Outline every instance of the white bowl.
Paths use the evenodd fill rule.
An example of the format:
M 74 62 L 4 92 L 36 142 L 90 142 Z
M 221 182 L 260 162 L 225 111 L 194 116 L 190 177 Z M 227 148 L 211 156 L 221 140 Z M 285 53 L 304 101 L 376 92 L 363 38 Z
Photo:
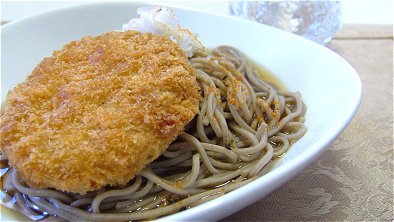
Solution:
M 358 108 L 361 96 L 361 83 L 357 73 L 348 63 L 335 53 L 326 48 L 300 37 L 260 24 L 227 16 L 222 16 L 178 8 L 173 8 L 181 24 L 199 35 L 202 42 L 208 47 L 213 47 L 221 45 L 231 45 L 241 50 L 258 63 L 266 67 L 281 79 L 290 91 L 300 91 L 307 106 L 306 123 L 308 131 L 304 137 L 292 146 L 283 158 L 278 162 L 277 167 L 264 176 L 247 185 L 216 199 L 190 209 L 165 217 L 160 220 L 197 220 L 201 221 L 210 220 L 217 220 L 227 216 L 257 201 L 292 178 L 317 158 L 345 127 L 351 120 Z M 3 101 L 7 91 L 25 79 L 39 61 L 72 40 L 76 40 L 87 35 L 97 35 L 111 30 L 120 29 L 122 24 L 128 21 L 131 17 L 135 17 L 137 7 L 145 5 L 133 2 L 122 2 L 118 3 L 104 3 L 83 5 L 56 10 L 15 21 L 1 28 L 2 39 L 1 44 L 1 95 Z M 8 217 L 3 214 L 3 220 Z

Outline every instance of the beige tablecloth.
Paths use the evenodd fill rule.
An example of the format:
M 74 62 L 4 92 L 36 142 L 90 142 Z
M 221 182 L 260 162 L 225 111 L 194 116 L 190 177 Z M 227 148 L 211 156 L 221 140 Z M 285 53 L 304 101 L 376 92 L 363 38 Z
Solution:
M 258 202 L 234 214 L 222 221 L 350 221 L 393 221 L 394 217 L 393 190 L 393 30 L 392 26 L 353 25 L 343 27 L 327 47 L 339 54 L 353 66 L 360 76 L 363 86 L 363 96 L 360 108 L 352 122 L 319 159 L 292 180 Z

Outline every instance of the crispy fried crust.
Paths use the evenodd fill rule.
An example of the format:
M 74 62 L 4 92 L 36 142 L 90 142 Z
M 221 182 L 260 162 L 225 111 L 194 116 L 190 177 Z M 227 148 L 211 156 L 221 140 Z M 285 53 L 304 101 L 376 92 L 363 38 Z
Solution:
M 88 37 L 69 43 L 61 50 L 39 63 L 27 80 L 14 88 L 8 95 L 5 108 L 1 114 L 1 149 L 9 159 L 10 163 L 31 187 L 40 188 L 50 188 L 83 194 L 87 192 L 99 189 L 107 185 L 118 185 L 125 184 L 130 180 L 146 165 L 160 155 L 177 136 L 198 111 L 198 88 L 193 70 L 189 65 L 185 54 L 177 45 L 167 38 L 127 31 L 128 32 L 109 32 L 97 37 Z

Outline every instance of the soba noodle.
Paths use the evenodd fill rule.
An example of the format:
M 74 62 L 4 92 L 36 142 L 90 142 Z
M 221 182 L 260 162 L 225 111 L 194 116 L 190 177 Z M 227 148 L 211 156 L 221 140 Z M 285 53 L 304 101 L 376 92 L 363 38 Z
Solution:
M 123 221 L 153 219 L 181 211 L 225 194 L 250 182 L 269 171 L 273 165 L 273 160 L 287 151 L 290 145 L 302 137 L 306 131 L 304 120 L 305 108 L 299 93 L 291 93 L 278 91 L 272 86 L 261 79 L 248 59 L 237 50 L 231 47 L 224 46 L 213 49 L 209 55 L 201 53 L 190 59 L 190 64 L 195 69 L 200 91 L 200 110 L 197 116 L 186 128 L 184 133 L 156 160 L 125 186 L 110 187 L 83 195 L 62 192 L 52 189 L 33 189 L 24 184 L 14 169 L 10 169 L 3 176 L 3 188 L 5 192 L 2 199 L 4 205 L 17 209 L 34 220 L 41 219 L 77 221 Z M 0 155 L 1 160 L 6 160 L 6 156 Z

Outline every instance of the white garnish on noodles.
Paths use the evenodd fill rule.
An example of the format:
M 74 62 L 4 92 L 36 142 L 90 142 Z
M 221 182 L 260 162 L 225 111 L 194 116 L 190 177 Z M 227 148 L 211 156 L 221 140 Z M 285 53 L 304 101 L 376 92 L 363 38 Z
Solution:
M 199 51 L 204 50 L 204 47 L 199 40 L 198 37 L 189 30 L 180 26 L 176 17 L 174 13 L 169 9 L 165 7 L 153 6 L 148 6 L 146 7 L 141 7 L 137 9 L 137 13 L 139 16 L 139 18 L 132 18 L 127 24 L 123 24 L 122 30 L 135 30 L 141 32 L 149 32 L 156 35 L 165 36 L 169 37 L 172 41 L 178 44 L 187 54 L 190 58 L 195 52 Z

